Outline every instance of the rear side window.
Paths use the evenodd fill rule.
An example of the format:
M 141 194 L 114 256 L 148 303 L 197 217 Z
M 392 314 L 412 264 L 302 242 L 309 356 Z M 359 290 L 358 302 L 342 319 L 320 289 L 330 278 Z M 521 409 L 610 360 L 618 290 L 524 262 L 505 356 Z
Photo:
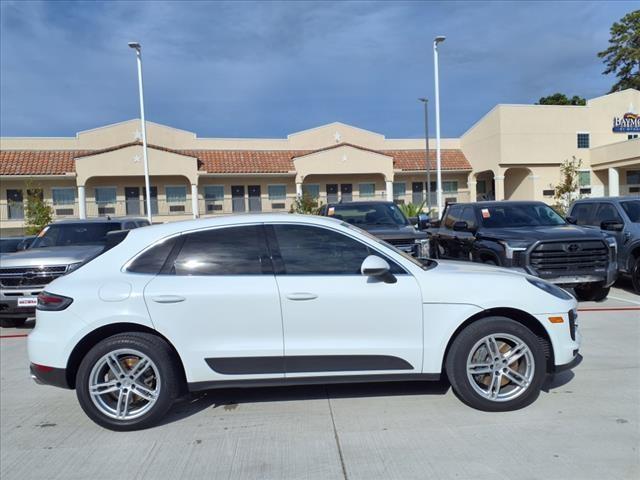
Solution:
M 576 220 L 576 225 L 589 225 L 589 221 L 594 209 L 595 204 L 589 203 L 583 203 L 581 204 L 577 204 L 573 209 L 571 213 Z
M 176 242 L 179 237 L 175 237 L 166 239 L 150 248 L 134 259 L 134 260 L 127 269 L 127 271 L 136 273 L 157 274 L 160 272 L 165 262 L 169 256 Z
M 363 243 L 341 233 L 318 227 L 299 225 L 275 225 L 274 230 L 279 250 L 284 266 L 285 274 L 294 275 L 361 275 L 361 265 L 365 258 L 370 255 L 383 256 Z M 391 267 L 391 273 L 405 273 L 401 267 L 389 259 L 385 258 Z
M 265 273 L 272 273 L 271 261 L 267 249 L 264 228 L 258 224 L 254 226 L 246 226 L 222 228 L 192 233 L 184 235 L 184 243 L 174 262 L 172 273 L 176 275 L 259 275 Z

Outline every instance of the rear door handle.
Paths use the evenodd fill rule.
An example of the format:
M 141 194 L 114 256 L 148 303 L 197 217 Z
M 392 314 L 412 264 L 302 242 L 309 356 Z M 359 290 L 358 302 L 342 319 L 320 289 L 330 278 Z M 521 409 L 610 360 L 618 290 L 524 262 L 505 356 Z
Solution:
M 307 292 L 292 292 L 294 293 L 287 294 L 286 297 L 287 298 L 293 301 L 301 301 L 317 299 L 318 295 L 313 293 Z
M 186 300 L 185 299 L 185 298 L 180 296 L 172 295 L 158 295 L 160 296 L 156 296 L 152 297 L 152 300 L 157 303 L 161 303 L 165 304 L 170 303 L 178 303 Z

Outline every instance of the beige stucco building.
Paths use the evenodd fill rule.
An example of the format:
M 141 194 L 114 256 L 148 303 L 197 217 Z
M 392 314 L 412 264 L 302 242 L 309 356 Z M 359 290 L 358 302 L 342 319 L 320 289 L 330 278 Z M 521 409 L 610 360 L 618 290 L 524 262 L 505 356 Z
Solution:
M 322 202 L 355 199 L 385 199 L 403 203 L 421 203 L 426 196 L 425 139 L 393 139 L 343 123 L 334 123 L 291 134 L 284 139 L 200 138 L 194 133 L 148 122 L 147 131 L 153 221 L 164 221 L 234 212 L 288 210 L 297 195 L 308 194 Z M 640 118 L 633 115 L 640 106 L 640 91 L 627 90 L 589 100 L 585 106 L 497 105 L 458 139 L 442 139 L 443 196 L 447 202 L 491 198 L 552 200 L 553 188 L 560 180 L 560 163 L 574 156 L 582 160 L 581 192 L 586 195 L 640 195 Z M 74 217 L 86 218 L 104 215 L 145 215 L 144 184 L 140 123 L 139 119 L 85 131 L 68 138 L 1 138 L 0 143 L 0 221 L 3 234 L 17 233 L 24 227 L 24 202 L 28 189 L 36 190 L 53 208 L 56 218 Z M 435 142 L 431 140 L 430 166 L 435 169 Z

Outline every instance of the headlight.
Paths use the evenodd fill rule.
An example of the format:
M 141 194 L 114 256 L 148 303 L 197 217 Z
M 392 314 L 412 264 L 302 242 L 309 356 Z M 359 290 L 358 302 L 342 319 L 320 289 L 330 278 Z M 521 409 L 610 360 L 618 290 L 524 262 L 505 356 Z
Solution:
M 417 252 L 419 257 L 422 258 L 429 258 L 430 256 L 430 247 L 429 240 L 427 239 L 416 239 L 415 242 L 417 246 Z
M 567 292 L 561 288 L 548 282 L 535 278 L 526 277 L 527 281 L 531 284 L 558 298 L 565 300 L 570 300 L 574 297 Z
M 614 254 L 614 256 L 617 252 L 617 242 L 615 238 L 614 237 L 606 236 L 605 239 L 610 249 L 613 250 Z
M 68 266 L 66 272 L 68 274 L 82 266 L 84 262 L 76 262 L 78 263 L 73 263 L 69 265 Z
M 526 251 L 529 246 L 529 242 L 519 241 L 498 241 L 504 247 L 505 251 L 505 255 L 507 259 L 514 259 L 515 252 L 519 252 Z

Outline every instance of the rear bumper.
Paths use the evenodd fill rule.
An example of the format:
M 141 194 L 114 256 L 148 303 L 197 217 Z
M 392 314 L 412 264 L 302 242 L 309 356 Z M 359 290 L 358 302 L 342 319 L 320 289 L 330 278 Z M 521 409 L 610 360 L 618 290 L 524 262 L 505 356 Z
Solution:
M 32 378 L 38 383 L 68 389 L 72 388 L 69 385 L 67 380 L 66 369 L 50 367 L 31 363 L 30 366 L 30 371 Z

